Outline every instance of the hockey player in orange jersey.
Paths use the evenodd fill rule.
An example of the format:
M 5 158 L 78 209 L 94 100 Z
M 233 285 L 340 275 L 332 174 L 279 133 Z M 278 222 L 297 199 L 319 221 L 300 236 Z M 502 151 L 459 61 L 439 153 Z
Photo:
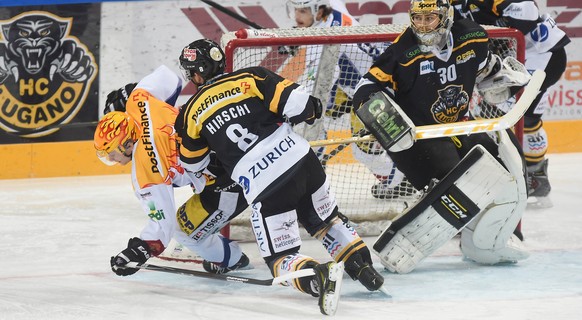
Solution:
M 131 275 L 139 269 L 123 267 L 130 262 L 145 263 L 149 257 L 161 254 L 173 237 L 179 243 L 204 258 L 203 266 L 208 272 L 221 273 L 249 265 L 249 261 L 237 244 L 216 233 L 221 227 L 247 207 L 240 189 L 234 188 L 221 192 L 221 186 L 230 187 L 233 182 L 228 179 L 214 178 L 222 174 L 222 168 L 215 158 L 209 169 L 202 174 L 195 174 L 184 169 L 178 162 L 178 137 L 173 126 L 179 110 L 173 106 L 182 88 L 182 80 L 166 66 L 161 66 L 134 85 L 130 84 L 109 94 L 105 111 L 114 110 L 104 115 L 96 129 L 94 139 L 97 156 L 108 165 L 118 164 L 125 165 L 132 161 L 131 179 L 135 193 L 149 219 L 139 237 L 130 238 L 127 248 L 111 259 L 112 270 L 119 275 Z M 195 193 L 183 206 L 176 210 L 173 187 L 190 186 L 194 189 Z M 207 192 L 202 191 L 206 184 L 210 185 Z

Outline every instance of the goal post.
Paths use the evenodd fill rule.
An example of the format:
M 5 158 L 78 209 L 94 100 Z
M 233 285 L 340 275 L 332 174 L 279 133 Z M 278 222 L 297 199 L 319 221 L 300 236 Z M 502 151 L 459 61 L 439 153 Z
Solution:
M 263 29 L 259 30 L 242 29 L 236 32 L 225 33 L 220 40 L 225 52 L 227 72 L 254 66 L 262 66 L 302 85 L 305 89 L 323 100 L 325 112 L 321 125 L 324 130 L 309 134 L 309 140 L 339 140 L 362 135 L 351 111 L 352 90 L 362 74 L 366 73 L 375 58 L 405 29 L 408 25 L 387 24 L 345 27 Z M 372 195 L 371 190 L 379 181 L 369 168 L 375 165 L 381 167 L 385 158 L 377 157 L 379 163 L 370 163 L 379 150 L 371 148 L 370 141 L 345 145 L 339 144 L 322 146 L 317 150 L 328 175 L 341 212 L 355 222 L 361 235 L 379 234 L 388 222 L 399 214 L 418 198 L 419 193 L 405 180 L 397 186 L 392 196 L 381 199 Z M 490 47 L 503 57 L 511 55 L 523 63 L 525 56 L 525 44 L 523 35 L 516 29 L 485 26 L 490 38 Z M 472 114 L 478 118 L 495 118 L 504 113 L 495 106 L 488 105 L 475 92 L 470 107 Z M 233 226 L 245 221 L 245 217 L 234 219 Z M 519 139 L 522 134 L 522 125 L 517 125 L 516 130 Z M 365 165 L 361 162 L 362 157 L 368 159 Z

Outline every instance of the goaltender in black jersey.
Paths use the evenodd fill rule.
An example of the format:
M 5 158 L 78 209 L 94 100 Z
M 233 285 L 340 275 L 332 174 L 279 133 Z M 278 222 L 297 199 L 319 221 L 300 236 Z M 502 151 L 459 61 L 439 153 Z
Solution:
M 185 75 L 198 89 L 197 93 L 183 106 L 176 121 L 176 129 L 181 137 L 180 160 L 186 170 L 200 172 L 208 166 L 210 152 L 214 151 L 232 180 L 239 184 L 252 210 L 251 223 L 259 251 L 274 277 L 283 276 L 302 269 L 312 269 L 315 275 L 288 280 L 286 284 L 319 298 L 320 311 L 325 314 L 335 314 L 344 270 L 355 280 L 359 280 L 370 292 L 381 289 L 384 279 L 373 267 L 370 250 L 354 229 L 340 213 L 323 167 L 307 141 L 292 130 L 292 125 L 304 122 L 309 124 L 322 115 L 321 101 L 307 93 L 303 87 L 262 67 L 252 67 L 225 74 L 225 57 L 220 47 L 213 41 L 202 39 L 193 42 L 184 48 L 180 56 L 180 64 Z M 299 233 L 299 223 L 311 235 L 321 242 L 334 261 L 319 264 L 311 257 L 298 253 L 302 242 Z
M 466 257 L 479 263 L 492 264 L 522 260 L 528 256 L 517 237 L 512 234 L 524 211 L 527 198 L 523 160 L 512 133 L 508 130 L 496 133 L 495 139 L 484 133 L 413 141 L 395 149 L 388 147 L 388 153 L 398 168 L 418 190 L 426 189 L 425 196 L 387 229 L 373 247 L 388 270 L 401 273 L 411 272 L 418 263 L 461 230 L 461 250 Z M 371 95 L 382 91 L 399 106 L 402 116 L 415 126 L 448 124 L 470 119 L 469 104 L 475 85 L 487 101 L 494 103 L 509 98 L 513 87 L 520 87 L 528 83 L 530 77 L 523 65 L 513 58 L 502 59 L 489 51 L 487 31 L 471 20 L 454 20 L 454 12 L 448 0 L 411 0 L 409 14 L 411 24 L 380 56 L 358 84 L 353 101 L 358 114 L 369 110 L 368 114 L 378 113 Z M 371 132 L 373 123 L 367 123 L 362 119 Z M 482 159 L 477 162 L 470 161 L 472 157 Z M 458 220 L 459 224 L 449 222 Z

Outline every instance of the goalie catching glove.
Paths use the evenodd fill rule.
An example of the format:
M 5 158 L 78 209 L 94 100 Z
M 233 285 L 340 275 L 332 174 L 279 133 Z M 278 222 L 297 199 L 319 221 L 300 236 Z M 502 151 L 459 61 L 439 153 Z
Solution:
M 139 238 L 135 237 L 128 240 L 128 247 L 116 256 L 110 259 L 111 268 L 114 273 L 120 276 L 127 276 L 135 273 L 140 269 L 134 268 L 126 268 L 125 266 L 130 262 L 135 262 L 139 264 L 145 263 L 151 256 L 150 250 L 148 244 L 144 241 Z
M 482 94 L 485 101 L 491 104 L 499 104 L 509 99 L 520 88 L 528 83 L 531 77 L 524 65 L 514 58 L 509 56 L 502 60 L 498 55 L 492 54 L 489 63 L 481 73 L 476 80 L 477 84 L 477 90 Z

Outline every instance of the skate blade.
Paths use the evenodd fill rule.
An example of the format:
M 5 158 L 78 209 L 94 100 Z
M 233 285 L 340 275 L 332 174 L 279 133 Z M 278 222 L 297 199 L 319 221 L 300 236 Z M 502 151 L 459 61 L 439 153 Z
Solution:
M 545 197 L 531 197 L 530 199 L 536 198 L 535 199 L 535 201 L 530 202 L 528 201 L 526 208 L 527 209 L 534 209 L 534 210 L 551 208 L 553 207 L 553 203 L 548 195 Z
M 378 290 L 385 294 L 387 298 L 392 298 L 392 296 L 383 284 Z
M 323 293 L 324 295 L 322 303 L 320 306 L 320 310 L 323 314 L 332 316 L 336 313 L 341 293 L 341 288 L 343 280 L 344 265 L 343 261 L 335 264 L 330 268 L 328 277 L 328 281 L 334 282 L 336 284 L 331 286 L 330 290 Z

